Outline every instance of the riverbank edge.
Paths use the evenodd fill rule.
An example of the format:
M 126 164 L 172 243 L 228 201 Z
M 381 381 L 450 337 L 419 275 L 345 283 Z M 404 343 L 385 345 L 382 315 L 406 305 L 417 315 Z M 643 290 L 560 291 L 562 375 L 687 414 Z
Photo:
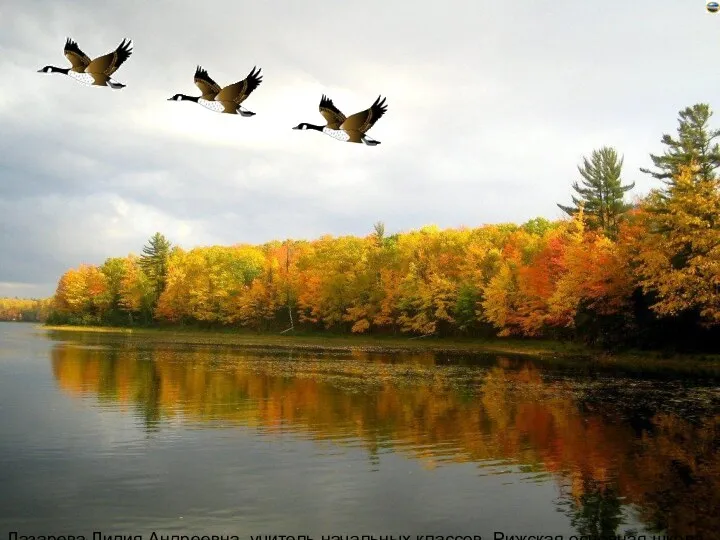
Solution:
M 262 333 L 233 330 L 201 329 L 194 327 L 137 328 L 76 326 L 38 325 L 44 332 L 62 332 L 118 334 L 152 337 L 154 341 L 184 342 L 191 343 L 200 341 L 208 344 L 265 347 L 300 348 L 311 350 L 354 350 L 398 352 L 424 351 L 466 353 L 487 353 L 521 355 L 548 360 L 568 360 L 631 366 L 637 369 L 679 368 L 683 371 L 700 371 L 705 372 L 709 369 L 720 374 L 720 354 L 676 354 L 659 351 L 647 351 L 629 350 L 618 353 L 596 350 L 582 344 L 547 340 L 527 340 L 507 338 L 484 339 L 474 338 L 440 338 L 434 337 L 420 338 L 389 336 L 347 335 L 299 332 L 294 334 Z

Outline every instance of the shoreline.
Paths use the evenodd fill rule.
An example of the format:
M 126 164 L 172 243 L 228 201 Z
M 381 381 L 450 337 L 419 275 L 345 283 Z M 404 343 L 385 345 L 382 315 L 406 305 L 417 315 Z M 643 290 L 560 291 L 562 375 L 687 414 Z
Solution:
M 537 355 L 552 354 L 593 356 L 594 352 L 582 345 L 545 340 L 539 340 L 463 338 L 443 338 L 431 337 L 419 339 L 410 337 L 388 336 L 352 335 L 300 332 L 293 334 L 214 329 L 201 329 L 193 327 L 135 328 L 120 327 L 62 326 L 40 324 L 39 328 L 47 331 L 131 335 L 135 336 L 212 338 L 215 342 L 240 345 L 315 346 L 320 349 L 365 349 L 419 351 L 493 352 L 498 353 Z
M 309 350 L 361 350 L 383 352 L 446 352 L 476 354 L 480 353 L 522 355 L 545 361 L 579 364 L 625 367 L 640 371 L 653 371 L 666 369 L 688 373 L 708 373 L 720 376 L 720 354 L 696 354 L 630 350 L 617 353 L 596 350 L 582 344 L 547 340 L 528 340 L 508 338 L 483 339 L 479 338 L 447 338 L 429 337 L 420 339 L 407 337 L 306 333 L 286 334 L 229 330 L 166 327 L 162 328 L 143 328 L 64 326 L 36 324 L 38 329 L 44 332 L 106 334 L 124 335 L 136 337 L 147 337 L 159 342 L 257 347 L 301 348 Z

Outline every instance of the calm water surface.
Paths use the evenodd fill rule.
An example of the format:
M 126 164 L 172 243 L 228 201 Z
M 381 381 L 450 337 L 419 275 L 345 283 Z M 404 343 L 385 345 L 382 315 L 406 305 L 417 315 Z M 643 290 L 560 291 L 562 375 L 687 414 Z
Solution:
M 0 323 L 0 534 L 93 534 L 177 534 L 238 535 L 241 539 L 260 534 L 313 535 L 444 535 L 543 534 L 564 535 L 650 532 L 718 538 L 720 498 L 720 392 L 717 380 L 658 372 L 646 376 L 592 368 L 582 361 L 570 368 L 506 355 L 451 355 L 447 353 L 396 353 L 218 346 L 199 343 L 155 342 L 148 338 L 104 334 L 47 332 L 35 325 Z

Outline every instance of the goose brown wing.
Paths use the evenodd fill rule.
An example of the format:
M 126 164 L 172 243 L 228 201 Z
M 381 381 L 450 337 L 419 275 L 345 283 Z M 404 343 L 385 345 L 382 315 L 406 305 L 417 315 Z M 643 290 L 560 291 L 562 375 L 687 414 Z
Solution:
M 200 66 L 197 66 L 194 78 L 194 82 L 201 92 L 204 99 L 213 99 L 221 90 L 220 86 L 209 76 L 207 71 Z
M 346 120 L 346 116 L 335 106 L 332 100 L 325 95 L 323 95 L 319 105 L 319 110 L 321 114 L 325 119 L 327 123 L 327 127 L 331 129 L 339 129 L 340 125 Z
M 215 101 L 226 101 L 235 103 L 239 105 L 259 86 L 262 81 L 261 69 L 254 67 L 249 74 L 244 80 L 235 83 L 222 88 L 215 97 Z
M 64 49 L 64 55 L 71 62 L 73 71 L 77 71 L 82 72 L 91 63 L 91 59 L 79 48 L 77 43 L 71 39 L 67 37 Z
M 85 70 L 90 73 L 97 73 L 109 76 L 113 74 L 130 56 L 132 54 L 131 41 L 127 41 L 124 39 L 117 49 L 112 52 L 94 59 L 90 63 Z
M 349 117 L 341 124 L 340 129 L 348 131 L 358 131 L 362 133 L 366 132 L 384 115 L 387 110 L 387 106 L 385 103 L 385 98 L 381 99 L 380 95 L 370 108 L 352 115 Z

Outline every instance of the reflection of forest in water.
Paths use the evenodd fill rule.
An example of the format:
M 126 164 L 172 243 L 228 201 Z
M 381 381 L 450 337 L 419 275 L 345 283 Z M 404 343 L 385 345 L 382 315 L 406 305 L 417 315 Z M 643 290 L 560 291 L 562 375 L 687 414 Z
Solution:
M 383 451 L 399 451 L 432 467 L 450 462 L 478 462 L 481 474 L 500 474 L 509 467 L 519 467 L 530 480 L 541 481 L 551 475 L 561 488 L 557 506 L 568 514 L 578 533 L 599 535 L 619 532 L 624 508 L 633 504 L 643 522 L 669 534 L 695 534 L 710 538 L 720 527 L 715 509 L 720 507 L 719 414 L 674 412 L 667 391 L 654 401 L 646 398 L 635 414 L 631 398 L 641 396 L 637 381 L 626 380 L 604 385 L 582 377 L 548 377 L 530 361 L 496 356 L 482 368 L 447 362 L 432 353 L 386 354 L 359 351 L 328 353 L 229 350 L 221 347 L 94 348 L 59 345 L 52 350 L 53 372 L 62 390 L 77 395 L 92 394 L 102 401 L 137 409 L 148 430 L 161 429 L 163 421 L 174 417 L 195 427 L 252 426 L 266 434 L 292 432 L 307 439 L 365 446 L 372 457 Z M 666 384 L 656 380 L 655 388 Z

